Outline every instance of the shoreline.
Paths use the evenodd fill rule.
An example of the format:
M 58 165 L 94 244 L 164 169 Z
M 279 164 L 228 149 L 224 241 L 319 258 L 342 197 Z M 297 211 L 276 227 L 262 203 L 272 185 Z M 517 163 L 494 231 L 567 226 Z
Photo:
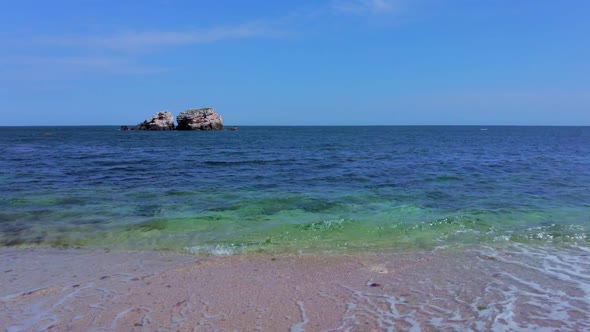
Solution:
M 546 327 L 567 330 L 581 330 L 590 328 L 586 319 L 590 314 L 590 264 L 587 249 L 534 248 L 517 246 L 498 250 L 483 247 L 461 250 L 336 255 L 314 254 L 292 255 L 254 254 L 230 256 L 199 256 L 172 252 L 112 251 L 84 249 L 34 249 L 0 248 L 0 298 L 3 309 L 0 314 L 0 325 L 9 331 L 60 330 L 133 331 L 162 329 L 183 331 L 240 330 L 312 331 L 323 330 L 397 330 L 518 329 Z

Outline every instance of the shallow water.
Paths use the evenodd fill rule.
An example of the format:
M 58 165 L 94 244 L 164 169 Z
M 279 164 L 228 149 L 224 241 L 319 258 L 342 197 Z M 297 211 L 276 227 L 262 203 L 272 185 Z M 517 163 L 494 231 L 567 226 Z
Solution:
M 129 249 L 168 249 L 180 251 L 226 254 L 245 252 L 344 252 L 429 249 L 480 244 L 506 245 L 520 243 L 588 246 L 590 225 L 590 127 L 486 127 L 469 127 L 243 127 L 236 132 L 123 132 L 114 127 L 70 127 L 0 128 L 0 245 L 101 247 Z

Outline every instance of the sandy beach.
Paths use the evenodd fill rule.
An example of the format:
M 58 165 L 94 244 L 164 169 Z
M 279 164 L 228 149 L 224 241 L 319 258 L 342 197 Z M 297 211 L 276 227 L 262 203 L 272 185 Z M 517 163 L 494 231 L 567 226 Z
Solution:
M 0 332 L 170 332 L 183 331 L 356 332 L 370 331 L 451 332 L 590 332 L 590 1 L 422 1 L 400 0 L 207 1 L 169 0 L 145 1 L 4 1 L 0 18 Z
M 511 330 L 540 328 L 578 331 L 590 328 L 588 281 L 588 252 L 574 249 L 552 256 L 540 249 L 535 250 L 519 247 L 494 252 L 481 248 L 475 250 L 347 255 L 248 255 L 223 257 L 186 255 L 169 252 L 123 252 L 70 249 L 22 249 L 4 248 L 0 250 L 0 326 L 7 331 L 232 331 L 369 331 L 392 330 L 401 331 L 480 330 Z

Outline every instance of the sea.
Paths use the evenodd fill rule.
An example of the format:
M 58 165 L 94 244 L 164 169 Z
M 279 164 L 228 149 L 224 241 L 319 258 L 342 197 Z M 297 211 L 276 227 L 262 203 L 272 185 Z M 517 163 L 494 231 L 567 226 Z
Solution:
M 446 126 L 298 126 L 240 127 L 238 131 L 173 131 L 169 132 L 121 131 L 116 126 L 82 126 L 78 127 L 0 127 L 0 246 L 43 247 L 72 247 L 172 251 L 229 255 L 257 252 L 284 253 L 340 253 L 426 250 L 516 244 L 562 247 L 588 247 L 590 231 L 590 127 Z
M 138 326 L 192 329 L 206 323 L 213 330 L 249 326 L 251 330 L 283 324 L 292 331 L 316 330 L 369 331 L 590 331 L 590 127 L 445 126 L 241 127 L 236 131 L 121 131 L 115 126 L 89 127 L 1 127 L 0 134 L 0 261 L 3 288 L 0 321 L 10 331 L 77 327 L 81 330 L 129 330 Z M 153 272 L 167 264 L 171 254 L 170 262 L 184 262 L 188 257 L 198 262 L 186 268 L 168 271 L 163 278 Z M 212 298 L 232 300 L 216 307 L 201 301 Z M 130 281 L 148 279 L 132 292 Z M 140 323 L 127 314 L 145 312 Z M 266 293 L 256 286 L 264 282 Z M 151 260 L 158 268 L 147 268 Z M 243 311 L 254 304 L 257 310 Z

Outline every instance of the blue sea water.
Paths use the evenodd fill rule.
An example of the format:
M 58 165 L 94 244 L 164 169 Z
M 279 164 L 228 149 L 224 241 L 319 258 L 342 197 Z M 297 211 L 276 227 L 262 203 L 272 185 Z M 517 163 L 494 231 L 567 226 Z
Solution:
M 316 251 L 339 252 L 405 250 L 519 242 L 555 245 L 588 245 L 590 230 L 590 127 L 371 126 L 367 127 L 241 127 L 239 131 L 205 132 L 159 132 L 119 131 L 117 127 L 0 127 L 0 246 L 60 246 L 168 250 L 218 253 Z

